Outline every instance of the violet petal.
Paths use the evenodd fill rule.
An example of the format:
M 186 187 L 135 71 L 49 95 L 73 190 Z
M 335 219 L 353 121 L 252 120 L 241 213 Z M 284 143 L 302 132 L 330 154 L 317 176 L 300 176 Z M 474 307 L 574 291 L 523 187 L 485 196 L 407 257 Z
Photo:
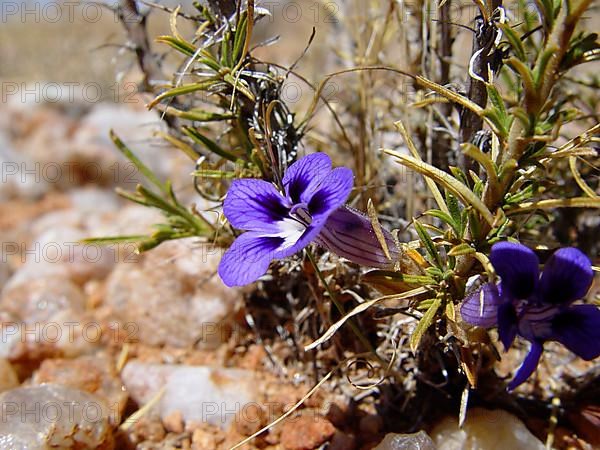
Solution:
M 318 223 L 308 227 L 296 242 L 289 246 L 281 247 L 277 250 L 274 256 L 275 259 L 280 259 L 288 257 L 293 255 L 297 253 L 303 249 L 313 241 L 315 240 L 322 228 L 324 224 L 322 223 Z
M 324 179 L 330 174 L 332 165 L 329 156 L 324 153 L 314 153 L 306 156 L 298 160 L 288 168 L 282 180 L 286 194 L 290 198 L 293 203 L 308 203 L 314 192 Z
M 546 264 L 540 279 L 539 290 L 539 296 L 542 301 L 555 304 L 567 304 L 584 297 L 590 286 L 593 278 L 592 264 L 588 257 L 578 249 L 570 247 L 557 250 L 550 258 Z
M 225 199 L 223 208 L 224 214 L 231 224 L 236 228 L 245 230 L 265 232 L 278 232 L 278 227 L 277 223 L 287 216 L 289 209 L 285 204 L 286 200 L 273 184 L 257 179 L 240 179 L 233 181 Z
M 578 356 L 586 360 L 591 360 L 600 356 L 600 309 L 593 305 L 574 305 L 557 315 L 552 322 L 553 339 L 559 342 Z
M 271 260 L 275 257 L 276 251 L 282 242 L 282 238 L 265 237 L 256 232 L 246 232 L 239 236 L 225 253 L 220 262 L 218 269 L 218 273 L 225 284 L 230 287 L 237 286 L 243 286 L 252 283 L 267 272 Z
M 494 245 L 491 250 L 490 259 L 497 273 L 501 278 L 503 287 L 516 299 L 524 299 L 530 297 L 534 291 L 539 277 L 539 260 L 533 251 L 524 245 L 508 242 L 501 242 Z
M 508 385 L 508 390 L 511 391 L 528 379 L 537 367 L 543 350 L 543 342 L 533 341 L 530 349 L 522 364 L 519 368 L 515 376 Z
M 319 186 L 310 199 L 308 203 L 308 210 L 314 221 L 325 221 L 330 214 L 345 203 L 353 187 L 353 174 L 351 170 L 343 167 L 339 167 L 330 172 L 330 173 Z
M 466 297 L 463 302 L 460 309 L 463 320 L 469 324 L 484 327 L 492 327 L 497 325 L 498 321 L 498 307 L 501 303 L 501 299 L 496 284 L 492 283 L 485 283 L 480 289 Z

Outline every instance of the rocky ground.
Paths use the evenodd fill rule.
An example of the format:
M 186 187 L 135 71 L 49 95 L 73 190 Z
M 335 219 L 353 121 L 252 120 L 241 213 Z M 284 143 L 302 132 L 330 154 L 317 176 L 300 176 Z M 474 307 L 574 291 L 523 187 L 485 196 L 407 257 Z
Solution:
M 185 158 L 159 142 L 153 133 L 161 128 L 158 117 L 143 110 L 141 101 L 133 105 L 101 104 L 79 108 L 42 105 L 4 104 L 0 113 L 0 158 L 2 166 L 0 221 L 2 256 L 0 267 L 2 338 L 0 345 L 0 396 L 1 400 L 0 449 L 112 449 L 116 448 L 213 450 L 230 448 L 279 418 L 303 398 L 317 380 L 297 368 L 279 364 L 277 343 L 267 347 L 249 327 L 243 300 L 246 292 L 225 288 L 215 274 L 221 251 L 188 239 L 165 244 L 139 257 L 130 245 L 86 246 L 79 241 L 86 237 L 143 234 L 162 219 L 158 213 L 123 201 L 113 192 L 115 187 L 133 189 L 140 176 L 118 154 L 107 136 L 111 127 L 162 177 L 174 180 L 176 192 L 185 202 L 195 202 L 202 208 L 210 207 L 190 189 L 189 175 L 193 168 Z M 501 410 L 472 409 L 463 430 L 458 430 L 457 414 L 427 425 L 427 429 L 411 436 L 386 434 L 385 418 L 379 415 L 374 401 L 358 401 L 362 393 L 343 378 L 332 378 L 291 415 L 240 448 L 251 449 L 348 449 L 542 449 L 548 423 L 539 424 L 535 436 L 519 419 Z M 556 434 L 579 448 L 593 448 L 569 430 Z M 590 368 L 569 364 L 574 377 Z M 543 368 L 552 379 L 556 367 Z

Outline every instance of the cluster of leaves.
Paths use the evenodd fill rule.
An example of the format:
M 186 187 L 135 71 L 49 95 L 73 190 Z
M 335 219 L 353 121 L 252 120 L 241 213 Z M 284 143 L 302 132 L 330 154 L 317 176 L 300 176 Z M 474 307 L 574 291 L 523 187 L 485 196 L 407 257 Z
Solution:
M 461 151 L 480 168 L 474 170 L 454 167 L 445 172 L 422 161 L 402 125 L 401 129 L 413 155 L 409 156 L 390 150 L 385 150 L 403 165 L 434 182 L 428 184 L 438 208 L 427 211 L 423 215 L 437 219 L 437 226 L 415 219 L 413 223 L 427 259 L 427 267 L 422 271 L 429 278 L 411 286 L 426 285 L 435 297 L 416 303 L 424 312 L 411 341 L 414 349 L 427 328 L 438 321 L 442 337 L 448 325 L 467 347 L 480 344 L 459 331 L 454 305 L 464 298 L 466 281 L 472 276 L 483 273 L 493 280 L 494 273 L 487 257 L 490 247 L 500 240 L 523 240 L 540 221 L 550 221 L 552 213 L 559 208 L 600 208 L 600 200 L 597 190 L 588 185 L 577 169 L 577 161 L 598 155 L 594 147 L 600 127 L 596 115 L 587 115 L 577 110 L 564 84 L 567 71 L 580 64 L 599 59 L 597 34 L 582 31 L 575 35 L 574 28 L 591 2 L 584 0 L 577 2 L 543 2 L 539 4 L 542 23 L 533 23 L 531 17 L 518 27 L 503 23 L 494 24 L 506 39 L 498 45 L 504 66 L 496 73 L 491 73 L 483 80 L 490 103 L 484 108 L 446 88 L 424 79 L 418 80 L 425 86 L 440 94 L 441 98 L 467 108 L 483 119 L 491 134 L 491 152 L 486 151 L 472 143 L 461 143 Z M 553 167 L 566 160 L 581 193 L 566 199 L 552 187 L 561 183 L 560 179 L 549 179 Z M 564 143 L 563 127 L 568 123 L 589 124 L 589 129 Z M 387 282 L 388 289 L 394 279 L 398 280 L 397 291 L 405 289 L 405 275 L 389 274 Z M 475 385 L 477 380 L 475 370 L 462 362 L 470 384 Z M 492 17 L 494 12 L 480 7 L 483 18 Z M 548 247 L 532 238 L 533 245 L 542 249 Z M 437 186 L 441 186 L 445 192 L 443 196 Z

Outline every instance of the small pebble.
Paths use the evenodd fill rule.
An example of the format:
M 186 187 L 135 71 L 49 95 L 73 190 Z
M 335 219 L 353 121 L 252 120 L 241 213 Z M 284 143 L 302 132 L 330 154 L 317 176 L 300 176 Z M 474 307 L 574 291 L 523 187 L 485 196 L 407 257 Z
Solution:
M 169 414 L 163 419 L 163 423 L 166 430 L 170 432 L 177 433 L 182 433 L 184 430 L 184 423 L 182 413 L 177 410 Z

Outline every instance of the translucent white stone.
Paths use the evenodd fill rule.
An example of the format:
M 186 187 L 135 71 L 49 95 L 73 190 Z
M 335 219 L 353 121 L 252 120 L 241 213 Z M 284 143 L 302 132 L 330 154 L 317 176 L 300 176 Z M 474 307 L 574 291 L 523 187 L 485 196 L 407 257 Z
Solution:
M 114 446 L 109 420 L 111 412 L 105 404 L 94 395 L 79 390 L 52 384 L 13 389 L 0 394 L 0 403 L 2 407 L 0 414 L 0 448 L 15 450 L 47 450 L 59 448 L 64 450 L 89 449 L 112 450 Z
M 423 431 L 420 432 L 411 434 L 397 434 L 393 433 L 387 434 L 382 441 L 374 450 L 438 450 L 429 436 Z
M 488 410 L 480 408 L 475 408 L 468 412 L 467 418 L 462 429 L 458 428 L 458 422 L 456 418 L 448 417 L 436 426 L 430 433 L 439 450 L 500 450 L 515 449 L 544 450 L 546 446 L 528 430 L 521 420 L 505 411 L 501 410 Z
M 207 423 L 225 428 L 237 417 L 246 413 L 250 414 L 247 409 L 254 406 L 258 396 L 259 383 L 254 372 L 245 370 L 196 366 L 150 364 L 133 361 L 127 364 L 122 372 L 122 380 L 130 396 L 141 406 L 152 400 L 161 388 L 165 389 L 155 411 L 164 419 L 174 412 L 180 411 L 185 422 L 191 421 Z

